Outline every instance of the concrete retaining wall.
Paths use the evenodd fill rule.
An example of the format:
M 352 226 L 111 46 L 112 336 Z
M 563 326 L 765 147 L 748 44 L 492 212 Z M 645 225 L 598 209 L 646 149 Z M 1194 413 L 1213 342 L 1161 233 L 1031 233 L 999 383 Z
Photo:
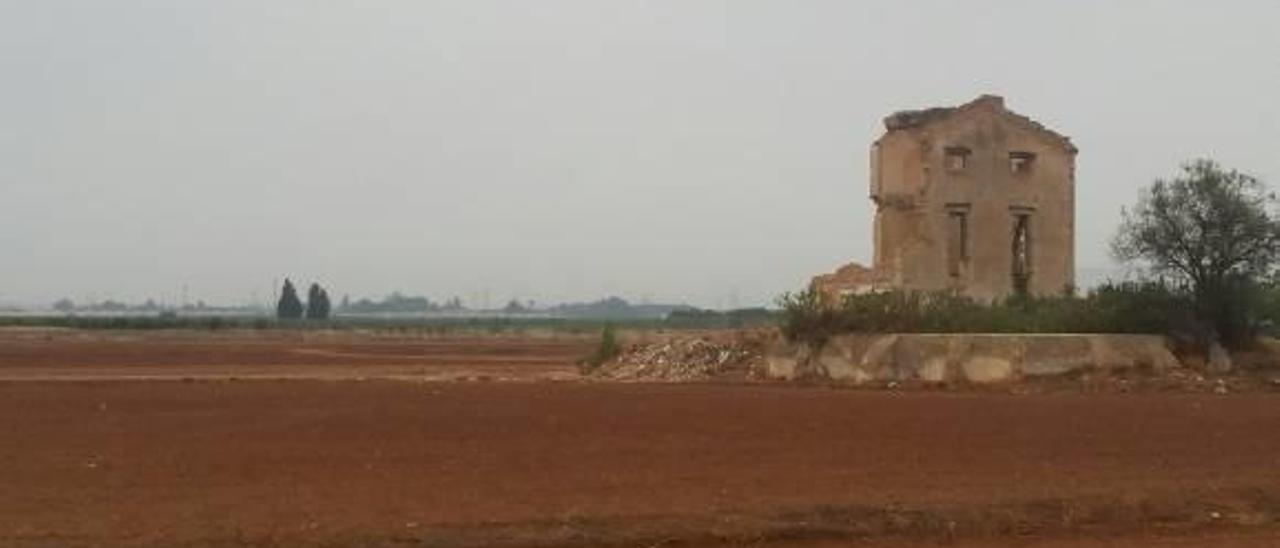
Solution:
M 901 381 L 994 383 L 1029 377 L 1059 375 L 1079 371 L 1137 368 L 1158 372 L 1180 366 L 1163 336 L 1146 335 L 1052 334 L 882 334 L 878 335 L 847 335 L 834 338 L 819 350 L 779 341 L 773 344 L 766 355 L 767 376 L 781 379 L 820 378 L 859 384 L 871 381 Z

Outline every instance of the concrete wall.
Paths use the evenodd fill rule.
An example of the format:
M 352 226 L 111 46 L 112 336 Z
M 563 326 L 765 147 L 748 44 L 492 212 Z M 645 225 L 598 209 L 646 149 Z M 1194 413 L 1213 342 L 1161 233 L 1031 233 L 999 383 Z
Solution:
M 857 384 L 876 381 L 969 382 L 982 384 L 1017 380 L 1030 377 L 1059 375 L 1080 371 L 1138 368 L 1154 371 L 1161 371 L 1181 366 L 1161 335 L 1059 334 L 881 334 L 877 335 L 848 335 L 834 338 L 819 350 L 778 341 L 769 348 L 766 355 L 767 376 L 778 379 L 818 378 Z
M 1067 139 L 1005 109 L 1002 98 L 986 96 L 958 108 L 914 112 L 907 122 L 886 120 L 889 130 L 872 147 L 870 194 L 877 207 L 874 228 L 874 268 L 890 286 L 918 290 L 955 290 L 982 300 L 1010 295 L 1014 287 L 1012 272 L 1015 213 L 1030 215 L 1031 263 L 1028 291 L 1037 295 L 1056 294 L 1074 283 L 1074 148 Z M 952 211 L 966 212 L 968 259 L 961 261 L 957 276 L 950 271 L 948 244 L 955 227 L 950 217 Z M 1011 173 L 1008 154 L 1014 151 L 1036 155 L 1027 173 Z M 947 149 L 957 147 L 970 151 L 962 170 L 947 165 Z

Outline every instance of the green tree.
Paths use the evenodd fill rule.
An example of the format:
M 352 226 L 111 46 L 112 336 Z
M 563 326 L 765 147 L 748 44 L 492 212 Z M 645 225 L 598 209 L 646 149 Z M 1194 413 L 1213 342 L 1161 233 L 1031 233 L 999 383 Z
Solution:
M 302 318 L 304 309 L 303 305 L 298 296 L 295 288 L 289 279 L 285 279 L 280 298 L 277 304 L 277 317 L 280 319 L 298 319 Z
M 1171 282 L 1189 298 L 1207 342 L 1219 340 L 1228 345 L 1239 345 L 1247 340 L 1258 312 L 1258 299 L 1253 297 L 1280 257 L 1280 223 L 1272 211 L 1277 199 L 1259 179 L 1202 159 L 1185 164 L 1178 176 L 1168 180 L 1158 180 L 1141 191 L 1137 205 L 1123 212 L 1123 221 L 1112 243 L 1113 256 L 1123 261 L 1135 261 L 1149 266 L 1152 273 Z
M 312 320 L 325 320 L 329 318 L 331 305 L 326 291 L 316 283 L 313 283 L 309 290 L 306 311 L 306 318 Z

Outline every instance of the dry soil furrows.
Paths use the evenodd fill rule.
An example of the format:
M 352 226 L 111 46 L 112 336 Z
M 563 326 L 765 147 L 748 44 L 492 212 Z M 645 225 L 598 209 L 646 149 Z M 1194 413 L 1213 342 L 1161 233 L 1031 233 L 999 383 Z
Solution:
M 900 394 L 775 387 L 521 383 L 335 383 L 292 381 L 169 383 L 0 383 L 0 459 L 0 540 L 39 539 L 167 544 L 232 538 L 310 541 L 339 538 L 409 538 L 433 528 L 472 527 L 481 523 L 554 523 L 662 515 L 687 516 L 757 514 L 819 507 L 917 505 L 957 506 L 1092 497 L 1129 499 L 1244 490 L 1272 493 L 1280 491 L 1280 407 L 1274 395 L 1043 396 Z

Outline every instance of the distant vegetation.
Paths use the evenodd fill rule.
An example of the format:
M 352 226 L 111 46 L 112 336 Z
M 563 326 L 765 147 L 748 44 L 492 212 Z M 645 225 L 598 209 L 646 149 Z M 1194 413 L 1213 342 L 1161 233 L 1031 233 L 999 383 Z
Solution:
M 300 316 L 268 317 L 263 309 L 182 308 L 182 316 L 172 309 L 128 307 L 125 313 L 79 315 L 84 308 L 72 307 L 57 315 L 0 316 L 0 326 L 37 326 L 94 329 L 378 329 L 409 332 L 440 333 L 455 331 L 516 332 L 543 329 L 583 334 L 602 329 L 606 325 L 629 329 L 696 329 L 770 326 L 776 322 L 777 313 L 762 309 L 715 311 L 675 305 L 629 305 L 625 300 L 614 298 L 583 304 L 574 304 L 538 309 L 527 303 L 512 302 L 500 310 L 468 310 L 456 297 L 424 314 L 420 307 L 427 299 L 394 293 L 378 303 L 366 300 L 340 305 L 337 314 L 326 310 L 328 295 L 322 287 L 312 286 L 307 304 L 287 298 L 292 281 L 284 288 L 277 311 L 283 308 L 296 315 L 296 306 L 303 308 L 302 318 L 328 318 L 323 321 L 298 321 Z M 224 315 L 215 314 L 219 310 L 230 310 Z
M 610 297 L 602 300 L 586 303 L 575 303 L 558 305 L 545 310 L 548 314 L 558 317 L 584 319 L 618 319 L 627 320 L 650 319 L 663 319 L 673 312 L 678 311 L 691 311 L 696 309 L 686 305 L 658 304 L 632 304 L 625 300 L 618 297 Z
M 365 298 L 353 302 L 345 296 L 337 311 L 342 314 L 406 314 L 442 312 L 458 312 L 466 310 L 460 298 L 454 297 L 442 304 L 421 296 L 408 296 L 396 291 L 379 301 L 375 301 Z
M 728 311 L 700 310 L 690 306 L 651 304 L 633 305 L 620 298 L 612 297 L 593 302 L 566 304 L 540 308 L 530 301 L 511 300 L 504 307 L 494 310 L 469 310 L 457 296 L 438 304 L 426 298 L 394 292 L 381 300 L 343 298 L 338 307 L 332 307 L 327 290 L 317 284 L 310 287 L 306 303 L 300 299 L 292 280 L 285 280 L 272 317 L 264 308 L 244 307 L 207 307 L 203 304 L 169 308 L 149 301 L 144 305 L 128 305 L 108 300 L 104 306 L 78 306 L 66 299 L 61 300 L 55 316 L 16 311 L 21 315 L 0 316 L 0 325 L 65 327 L 89 329 L 263 329 L 365 328 L 439 332 L 453 330 L 516 331 L 528 329 L 547 329 L 588 332 L 609 324 L 628 329 L 655 329 L 718 328 L 769 325 L 777 315 L 763 309 Z
M 187 329 L 216 330 L 237 328 L 242 329 L 267 329 L 282 325 L 273 319 L 263 316 L 178 316 L 172 313 L 162 313 L 157 315 L 139 316 L 79 316 L 75 315 L 55 316 L 10 316 L 0 317 L 0 326 L 27 327 L 47 327 L 81 329 L 145 330 L 168 329 Z
M 0 326 L 133 330 L 180 329 L 214 330 L 231 329 L 274 329 L 297 330 L 330 329 L 368 329 L 421 334 L 444 334 L 458 332 L 515 333 L 537 330 L 544 330 L 583 335 L 599 331 L 606 325 L 612 325 L 617 329 L 699 329 L 724 327 L 723 316 L 710 315 L 705 323 L 674 322 L 667 319 L 640 319 L 622 320 L 582 318 L 576 319 L 539 316 L 518 317 L 506 316 L 432 316 L 420 317 L 336 316 L 324 322 L 281 320 L 264 316 L 182 316 L 167 314 L 147 316 L 86 316 L 68 315 L 46 316 L 0 316 Z
M 665 322 L 668 326 L 679 328 L 683 327 L 692 328 L 719 328 L 732 329 L 773 326 L 777 323 L 780 316 L 779 312 L 761 307 L 721 311 L 690 308 L 673 310 L 667 316 Z
M 179 311 L 204 315 L 256 315 L 264 312 L 263 307 L 250 305 L 230 306 L 215 306 L 199 301 L 178 306 L 160 304 L 150 299 L 140 304 L 132 304 L 109 299 L 101 301 L 81 304 L 66 298 L 61 298 L 52 305 L 53 310 L 63 314 L 89 313 L 94 314 L 127 315 L 157 315 Z M 8 312 L 23 312 L 18 308 L 10 308 Z

